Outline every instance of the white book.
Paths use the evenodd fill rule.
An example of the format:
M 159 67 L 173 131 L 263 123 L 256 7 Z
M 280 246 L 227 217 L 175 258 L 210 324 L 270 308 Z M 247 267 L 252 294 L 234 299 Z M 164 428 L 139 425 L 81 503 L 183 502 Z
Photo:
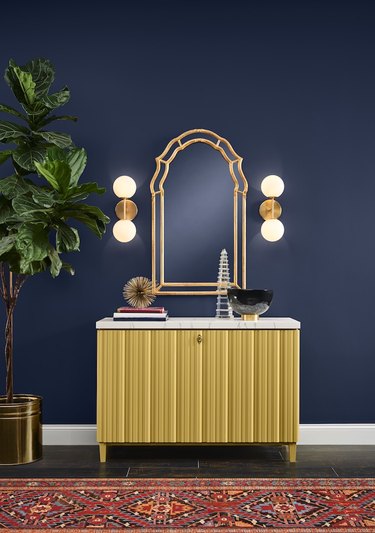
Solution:
M 114 313 L 113 314 L 113 318 L 116 319 L 121 319 L 125 320 L 130 319 L 141 319 L 148 320 L 155 319 L 164 320 L 167 318 L 168 314 L 167 312 L 161 313 L 128 313 L 122 313 L 116 312 Z

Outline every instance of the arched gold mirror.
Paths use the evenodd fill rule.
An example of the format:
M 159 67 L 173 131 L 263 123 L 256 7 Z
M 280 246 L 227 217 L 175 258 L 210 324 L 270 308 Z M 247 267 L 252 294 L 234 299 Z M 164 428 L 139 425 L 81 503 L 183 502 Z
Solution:
M 242 170 L 242 159 L 226 139 L 209 130 L 195 129 L 186 132 L 171 140 L 161 155 L 156 158 L 156 169 L 150 184 L 152 199 L 152 281 L 154 293 L 162 295 L 214 295 L 220 293 L 217 280 L 220 252 L 224 248 L 228 251 L 231 279 L 230 284 L 235 287 L 246 287 L 246 198 L 248 187 L 247 181 Z

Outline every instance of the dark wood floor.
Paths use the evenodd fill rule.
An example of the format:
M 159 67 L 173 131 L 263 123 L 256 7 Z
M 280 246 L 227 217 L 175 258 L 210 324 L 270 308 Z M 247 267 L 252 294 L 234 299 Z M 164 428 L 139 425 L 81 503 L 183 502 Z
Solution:
M 44 446 L 44 459 L 28 465 L 12 466 L 0 466 L 0 478 L 74 477 L 80 478 L 89 477 L 117 478 L 128 477 L 187 477 L 191 478 L 234 477 L 264 478 L 279 477 L 293 478 L 316 477 L 332 478 L 337 477 L 375 477 L 375 446 L 298 446 L 297 463 L 291 464 L 285 459 L 287 452 L 286 447 L 233 447 L 158 447 L 154 446 L 124 447 L 113 447 L 109 449 L 107 463 L 100 465 L 97 446 Z

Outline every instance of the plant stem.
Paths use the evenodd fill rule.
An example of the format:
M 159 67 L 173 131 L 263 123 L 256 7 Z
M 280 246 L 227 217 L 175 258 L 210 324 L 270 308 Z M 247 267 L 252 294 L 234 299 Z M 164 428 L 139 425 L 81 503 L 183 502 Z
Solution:
M 6 374 L 6 393 L 7 403 L 12 403 L 14 395 L 13 388 L 13 326 L 14 312 L 20 291 L 27 277 L 21 274 L 16 274 L 14 283 L 13 273 L 10 270 L 6 276 L 4 264 L 0 262 L 0 269 L 1 285 L 0 292 L 5 304 L 6 310 L 5 341 L 5 352 Z
M 14 307 L 15 305 L 11 300 L 7 306 L 6 313 L 7 316 L 5 328 L 5 350 L 6 372 L 6 391 L 7 403 L 13 403 L 13 329 Z M 12 294 L 13 290 L 13 285 L 12 281 L 13 276 L 12 272 L 9 272 L 9 293 Z

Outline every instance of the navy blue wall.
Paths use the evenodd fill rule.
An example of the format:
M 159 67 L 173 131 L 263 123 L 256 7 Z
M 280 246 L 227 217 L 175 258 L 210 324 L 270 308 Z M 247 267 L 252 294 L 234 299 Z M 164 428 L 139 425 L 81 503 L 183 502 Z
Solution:
M 71 257 L 78 273 L 72 278 L 64 273 L 55 281 L 46 274 L 27 281 L 16 314 L 16 391 L 40 393 L 45 399 L 45 423 L 94 423 L 96 385 L 95 320 L 111 314 L 122 301 L 122 286 L 131 276 L 151 274 L 149 181 L 154 171 L 154 160 L 171 138 L 189 128 L 209 128 L 228 138 L 244 159 L 244 169 L 250 183 L 248 221 L 248 286 L 273 288 L 276 293 L 270 315 L 294 317 L 302 321 L 301 386 L 301 422 L 375 422 L 373 385 L 375 369 L 374 330 L 374 278 L 375 116 L 375 41 L 373 1 L 238 1 L 120 2 L 109 0 L 98 6 L 68 1 L 55 10 L 50 2 L 3 2 L 1 10 L 0 68 L 3 72 L 10 56 L 22 63 L 37 55 L 50 58 L 57 68 L 57 85 L 69 84 L 73 96 L 65 112 L 80 115 L 79 123 L 67 125 L 77 145 L 87 148 L 89 159 L 86 177 L 96 179 L 109 190 L 97 203 L 111 216 L 116 201 L 111 188 L 114 179 L 123 172 L 134 177 L 139 185 L 135 200 L 139 207 L 136 239 L 125 246 L 114 240 L 110 227 L 102 242 L 86 231 L 82 235 L 81 253 Z M 272 245 L 259 236 L 261 221 L 257 214 L 261 179 L 270 172 L 282 175 L 287 185 L 282 200 L 286 238 Z M 171 315 L 214 315 L 214 298 L 164 298 L 157 302 L 168 306 Z M 0 102 L 14 103 L 4 83 L 0 87 Z

